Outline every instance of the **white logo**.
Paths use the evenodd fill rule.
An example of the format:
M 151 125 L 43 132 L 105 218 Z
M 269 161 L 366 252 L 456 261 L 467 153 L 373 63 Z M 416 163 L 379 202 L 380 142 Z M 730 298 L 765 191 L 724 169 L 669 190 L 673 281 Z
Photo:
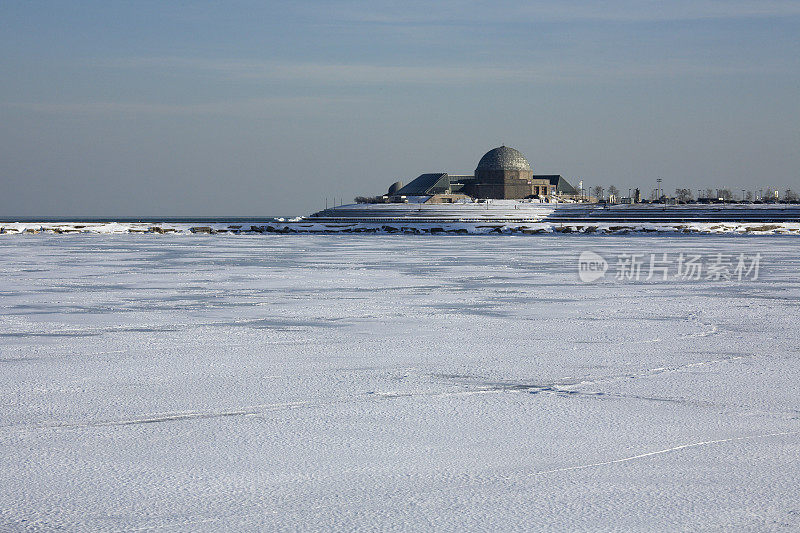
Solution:
M 578 271 L 579 279 L 583 282 L 592 282 L 604 277 L 608 267 L 608 263 L 603 257 L 596 253 L 591 251 L 585 251 L 580 254 L 578 264 Z

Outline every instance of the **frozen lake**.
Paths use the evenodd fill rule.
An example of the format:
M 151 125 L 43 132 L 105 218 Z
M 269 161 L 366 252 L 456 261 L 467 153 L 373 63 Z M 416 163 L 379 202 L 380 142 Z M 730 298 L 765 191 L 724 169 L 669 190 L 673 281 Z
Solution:
M 221 236 L 87 235 L 2 236 L 0 246 L 0 530 L 55 529 L 106 531 L 287 529 L 492 530 L 800 530 L 800 334 L 800 240 L 790 236 L 601 236 L 581 235 L 501 236 L 315 235 Z M 761 257 L 758 279 L 700 280 L 615 279 L 616 258 L 631 253 L 653 254 Z M 606 277 L 588 284 L 578 280 L 578 255 L 589 249 L 603 256 L 610 265 Z

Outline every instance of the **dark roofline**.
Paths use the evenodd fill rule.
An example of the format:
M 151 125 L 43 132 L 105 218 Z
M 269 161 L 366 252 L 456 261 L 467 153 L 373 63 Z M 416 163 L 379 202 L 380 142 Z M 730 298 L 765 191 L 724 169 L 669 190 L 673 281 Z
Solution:
M 430 195 L 438 193 L 443 189 L 450 190 L 450 181 L 447 173 L 427 173 L 419 176 L 394 193 L 403 196 L 415 196 Z
M 567 194 L 578 194 L 578 190 L 568 182 L 563 176 L 559 175 L 534 175 L 532 179 L 548 179 L 552 185 L 556 188 L 556 193 Z

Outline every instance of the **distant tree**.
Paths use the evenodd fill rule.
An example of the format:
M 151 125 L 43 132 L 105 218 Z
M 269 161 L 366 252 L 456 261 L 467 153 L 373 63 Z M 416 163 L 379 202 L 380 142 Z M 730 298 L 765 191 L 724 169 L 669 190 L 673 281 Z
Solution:
M 619 199 L 619 191 L 617 187 L 613 185 L 610 185 L 608 189 L 609 198 L 613 196 L 617 202 Z
M 603 195 L 603 187 L 599 185 L 592 187 L 592 194 L 599 200 L 601 200 Z
M 754 198 L 754 195 L 752 191 L 747 191 L 745 197 L 745 201 L 752 202 Z
M 784 194 L 784 201 L 791 202 L 795 202 L 799 200 L 800 200 L 800 198 L 796 192 L 791 189 L 787 189 Z
M 354 199 L 355 203 L 360 203 L 362 204 L 366 203 L 370 204 L 375 203 L 381 203 L 383 200 L 381 196 L 369 197 L 359 196 Z
M 712 189 L 708 188 L 705 191 L 705 197 L 708 198 L 716 198 Z
M 677 188 L 675 192 L 676 197 L 679 202 L 688 202 L 693 199 L 693 195 L 691 189 L 683 188 Z
M 731 191 L 728 189 L 718 189 L 717 192 L 717 197 L 722 199 L 725 201 L 729 201 L 733 199 L 733 195 Z

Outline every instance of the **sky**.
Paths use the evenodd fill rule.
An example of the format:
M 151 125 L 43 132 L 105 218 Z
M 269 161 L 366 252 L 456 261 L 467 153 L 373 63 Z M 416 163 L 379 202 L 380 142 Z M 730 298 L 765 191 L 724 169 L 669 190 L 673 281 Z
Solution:
M 666 192 L 679 188 L 781 189 L 800 189 L 800 1 L 653 1 L 649 0 L 486 2 L 295 1 L 291 2 L 40 1 L 0 2 L 0 216 L 299 216 L 359 195 L 383 194 L 393 181 L 407 182 L 425 171 L 471 174 L 484 152 L 503 143 L 521 150 L 537 174 L 561 174 L 573 183 L 651 190 L 660 176 Z

